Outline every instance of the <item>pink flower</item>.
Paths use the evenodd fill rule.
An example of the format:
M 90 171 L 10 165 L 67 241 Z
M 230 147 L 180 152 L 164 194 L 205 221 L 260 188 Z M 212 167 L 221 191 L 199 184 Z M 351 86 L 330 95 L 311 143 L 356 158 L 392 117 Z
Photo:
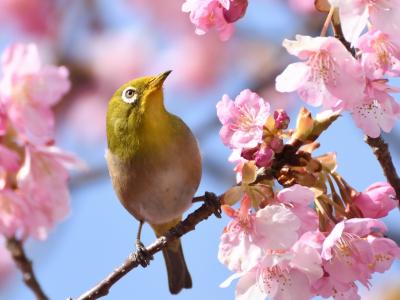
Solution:
M 325 274 L 322 278 L 313 284 L 313 290 L 315 294 L 321 296 L 325 298 L 333 297 L 333 299 L 338 300 L 360 300 L 361 298 L 358 292 L 358 288 L 355 283 L 351 282 L 349 283 L 335 282 L 330 279 L 329 274 Z
M 296 41 L 284 40 L 283 45 L 290 54 L 294 55 L 305 61 L 291 64 L 276 78 L 276 89 L 281 92 L 290 92 L 297 91 L 300 97 L 306 102 L 314 106 L 318 106 L 322 105 L 326 108 L 332 108 L 337 109 L 341 107 L 346 107 L 352 103 L 356 103 L 362 98 L 365 87 L 365 79 L 359 64 L 336 38 L 330 37 L 318 37 L 314 38 L 307 36 L 296 35 Z
M 218 259 L 230 269 L 237 272 L 242 272 L 248 270 L 255 265 L 265 250 L 269 249 L 274 250 L 288 249 L 295 243 L 298 238 L 297 232 L 300 222 L 296 216 L 288 209 L 280 205 L 270 205 L 263 208 L 254 213 L 249 212 L 250 202 L 249 197 L 245 196 L 239 211 L 235 211 L 231 208 L 225 208 L 229 215 L 234 218 L 225 229 L 221 237 Z
M 255 214 L 250 212 L 250 198 L 244 197 L 239 210 L 234 210 L 228 206 L 223 206 L 223 211 L 233 218 L 233 219 L 224 230 L 224 232 L 221 236 L 219 247 L 218 258 L 221 263 L 227 266 L 230 271 L 241 272 L 252 268 L 257 262 L 262 255 L 263 252 L 261 248 L 255 244 L 257 237 L 254 226 Z
M 376 31 L 372 30 L 361 36 L 356 45 L 362 52 L 363 65 L 369 65 L 369 68 L 377 70 L 374 73 L 374 77 L 382 77 L 385 73 L 396 76 L 400 75 L 400 45 L 398 41 L 391 38 L 389 35 L 377 30 Z
M 389 1 L 385 0 L 360 0 L 356 1 L 352 0 L 329 0 L 330 4 L 339 8 L 340 18 L 342 22 L 343 31 L 346 39 L 353 44 L 355 44 L 358 38 L 367 25 L 369 19 L 373 27 L 395 37 L 400 34 L 400 28 L 398 25 L 398 20 L 400 16 L 400 0 L 394 0 Z
M 392 241 L 382 237 L 386 230 L 386 226 L 378 220 L 366 218 L 356 218 L 348 220 L 342 221 L 335 226 L 323 243 L 321 254 L 323 259 L 324 277 L 313 286 L 324 297 L 331 296 L 338 292 L 345 294 L 356 295 L 356 291 L 354 282 L 358 280 L 364 285 L 368 287 L 371 274 L 376 271 L 382 272 L 389 268 L 394 259 L 399 257 L 400 250 L 396 244 Z
M 367 83 L 363 99 L 348 109 L 352 112 L 352 116 L 357 126 L 362 129 L 365 134 L 373 138 L 379 137 L 381 131 L 390 132 L 394 126 L 396 121 L 400 118 L 400 106 L 393 97 L 388 94 L 390 92 L 397 91 L 386 84 L 387 80 L 385 79 L 376 79 L 372 77 L 367 78 Z M 367 76 L 372 73 L 367 70 L 366 71 Z
M 0 99 L 10 121 L 21 136 L 23 140 L 36 144 L 44 144 L 52 141 L 54 134 L 54 118 L 50 107 L 57 103 L 60 99 L 68 90 L 70 86 L 68 79 L 68 70 L 64 67 L 58 67 L 47 65 L 42 65 L 39 58 L 37 47 L 33 44 L 26 45 L 20 44 L 14 44 L 5 50 L 2 57 L 3 77 L 0 83 L 1 90 Z
M 390 211 L 398 205 L 398 201 L 394 190 L 392 186 L 385 182 L 377 182 L 370 186 L 364 191 L 360 193 L 353 199 L 353 203 L 360 209 L 364 217 L 373 218 L 381 218 L 387 216 Z
M 260 237 L 256 242 L 264 249 L 278 250 L 290 248 L 297 240 L 299 236 L 298 234 L 298 230 L 300 226 L 300 221 L 296 215 L 290 210 L 281 205 L 269 205 L 261 209 L 256 212 L 255 226 L 256 232 L 260 233 Z
M 372 248 L 373 252 L 373 262 L 370 267 L 376 272 L 382 273 L 388 270 L 391 266 L 394 260 L 400 258 L 400 249 L 396 243 L 392 240 L 388 238 L 381 237 L 377 237 L 370 235 L 368 237 L 368 241 Z
M 251 148 L 255 147 L 262 142 L 263 126 L 270 112 L 270 105 L 256 94 L 247 89 L 247 90 L 242 91 L 236 98 L 234 102 L 226 95 L 223 96 L 222 100 L 217 103 L 217 114 L 219 119 L 223 126 L 220 131 L 220 136 L 224 144 L 232 148 Z
M 182 11 L 190 13 L 190 19 L 192 23 L 196 26 L 195 34 L 202 35 L 204 34 L 214 26 L 219 32 L 220 38 L 223 42 L 227 40 L 232 36 L 234 29 L 234 24 L 228 23 L 224 16 L 224 9 L 229 9 L 230 4 L 230 0 L 186 0 L 182 6 Z
M 280 191 L 277 195 L 277 201 L 284 204 L 298 217 L 301 222 L 299 233 L 302 234 L 308 231 L 313 231 L 318 229 L 318 217 L 316 213 L 313 209 L 309 207 L 314 201 L 314 195 L 313 191 L 306 187 L 296 184 L 289 188 L 286 188 Z
M 260 262 L 253 268 L 249 271 L 235 276 L 240 278 L 236 290 L 236 300 L 261 300 L 267 297 L 271 299 L 293 299 L 294 295 L 296 299 L 310 299 L 313 294 L 311 288 L 313 283 L 322 276 L 321 258 L 318 251 L 307 239 L 315 239 L 314 234 L 310 234 L 303 237 L 288 251 L 268 251 Z
M 66 153 L 55 147 L 42 147 L 36 148 L 32 146 L 27 146 L 26 150 L 24 163 L 17 175 L 18 188 L 25 197 L 31 209 L 28 219 L 31 226 L 30 233 L 35 237 L 39 239 L 46 239 L 48 231 L 53 227 L 55 223 L 65 218 L 69 211 L 69 194 L 67 182 L 69 176 L 66 168 L 81 167 L 83 164 L 71 155 Z

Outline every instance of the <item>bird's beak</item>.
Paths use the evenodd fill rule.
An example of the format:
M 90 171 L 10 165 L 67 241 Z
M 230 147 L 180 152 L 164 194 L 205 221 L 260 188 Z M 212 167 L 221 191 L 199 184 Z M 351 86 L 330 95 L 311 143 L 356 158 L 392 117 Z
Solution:
M 155 77 L 154 78 L 151 82 L 151 85 L 154 87 L 161 87 L 165 80 L 172 71 L 173 70 L 169 70 L 162 73 Z

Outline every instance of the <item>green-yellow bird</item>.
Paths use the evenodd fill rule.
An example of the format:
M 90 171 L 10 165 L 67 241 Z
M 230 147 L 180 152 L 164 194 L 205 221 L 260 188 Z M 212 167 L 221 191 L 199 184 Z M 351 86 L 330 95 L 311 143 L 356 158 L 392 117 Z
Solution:
M 108 147 L 106 158 L 113 186 L 119 199 L 123 205 L 140 223 L 136 243 L 136 247 L 143 256 L 142 265 L 147 265 L 149 256 L 140 240 L 141 229 L 144 222 L 148 222 L 158 236 L 162 235 L 180 221 L 183 213 L 191 206 L 192 198 L 196 191 L 201 177 L 201 158 L 196 140 L 189 128 L 180 118 L 170 113 L 165 109 L 162 88 L 164 81 L 172 71 L 167 71 L 156 76 L 137 78 L 121 86 L 114 94 L 109 102 L 106 122 Z M 177 294 L 184 288 L 191 288 L 192 281 L 184 259 L 180 240 L 178 239 L 168 245 L 163 251 L 168 273 L 169 289 L 172 294 Z

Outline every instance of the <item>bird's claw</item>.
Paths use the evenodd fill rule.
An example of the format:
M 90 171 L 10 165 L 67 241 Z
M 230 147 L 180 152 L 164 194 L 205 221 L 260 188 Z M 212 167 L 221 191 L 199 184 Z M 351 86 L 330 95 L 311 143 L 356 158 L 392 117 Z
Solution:
M 136 256 L 138 261 L 141 266 L 145 268 L 146 267 L 149 265 L 151 260 L 153 260 L 153 256 L 146 248 L 141 241 L 137 241 L 136 244 L 137 255 Z
M 205 192 L 205 204 L 211 207 L 213 210 L 214 215 L 218 218 L 221 218 L 221 213 L 222 213 L 221 209 L 221 205 L 217 195 L 211 192 Z

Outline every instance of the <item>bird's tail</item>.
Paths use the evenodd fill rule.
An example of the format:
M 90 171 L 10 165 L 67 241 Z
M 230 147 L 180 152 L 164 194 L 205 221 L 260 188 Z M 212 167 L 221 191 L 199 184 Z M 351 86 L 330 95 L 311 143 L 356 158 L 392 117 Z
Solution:
M 181 244 L 180 239 L 176 239 L 168 244 L 166 248 L 163 249 L 163 254 L 165 261 L 168 275 L 169 289 L 172 294 L 177 294 L 184 288 L 192 288 L 192 282 L 190 274 L 186 265 Z M 180 219 L 176 219 L 166 224 L 150 224 L 158 237 L 163 235 L 167 231 L 178 223 L 179 223 Z

